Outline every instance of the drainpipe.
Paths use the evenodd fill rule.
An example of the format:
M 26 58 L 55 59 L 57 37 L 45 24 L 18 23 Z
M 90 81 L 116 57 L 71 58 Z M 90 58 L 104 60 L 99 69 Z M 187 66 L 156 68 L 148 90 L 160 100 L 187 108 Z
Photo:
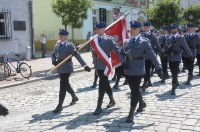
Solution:
M 35 58 L 35 50 L 34 37 L 34 33 L 33 18 L 33 0 L 30 0 L 29 3 L 29 9 L 30 23 L 30 35 L 31 41 L 30 39 L 31 43 L 30 41 L 31 45 L 31 58 Z

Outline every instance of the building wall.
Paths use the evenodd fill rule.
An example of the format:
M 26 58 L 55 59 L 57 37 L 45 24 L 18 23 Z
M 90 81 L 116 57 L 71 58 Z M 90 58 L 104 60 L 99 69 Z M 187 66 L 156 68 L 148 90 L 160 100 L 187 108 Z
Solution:
M 129 24 L 130 20 L 137 20 L 139 16 L 145 19 L 146 19 L 146 16 L 140 13 L 141 11 L 139 7 L 136 6 L 141 3 L 137 3 L 136 0 L 128 1 L 129 2 L 136 2 L 131 4 L 138 4 L 135 6 L 124 6 L 124 4 L 130 5 L 130 3 L 127 4 L 127 1 L 123 0 L 121 2 L 123 3 L 119 4 L 118 5 L 117 0 L 113 0 L 112 2 L 108 3 L 105 4 L 105 1 L 99 0 L 101 1 L 97 1 L 93 0 L 93 6 L 92 8 L 88 10 L 88 17 L 85 21 L 84 19 L 83 27 L 80 29 L 75 29 L 74 32 L 74 40 L 75 38 L 74 44 L 78 43 L 80 44 L 84 42 L 86 42 L 86 38 L 89 31 L 93 32 L 93 16 L 96 16 L 96 20 L 99 21 L 99 8 L 105 8 L 106 10 L 106 16 L 107 22 L 106 20 L 107 25 L 110 25 L 113 21 L 113 8 L 120 8 L 120 14 L 122 15 L 126 13 L 124 12 L 131 11 L 131 14 L 127 16 L 127 24 L 129 29 Z M 36 48 L 36 50 L 40 50 L 40 45 L 39 40 L 40 34 L 45 33 L 47 36 L 47 48 L 48 50 L 52 50 L 56 42 L 58 31 L 58 29 L 63 28 L 65 27 L 61 24 L 61 19 L 56 16 L 52 11 L 51 4 L 52 0 L 34 0 L 34 36 Z M 72 35 L 72 31 L 70 26 L 66 28 L 69 33 L 70 33 L 68 38 L 70 42 L 71 41 Z M 94 15 L 92 10 L 96 10 L 96 14 Z M 146 0 L 142 0 L 143 4 Z
M 0 0 L 0 12 L 2 12 L 2 9 L 9 9 L 11 12 L 11 23 L 12 29 L 11 27 L 12 33 L 12 38 L 10 39 L 1 39 L 0 37 L 0 54 L 3 54 L 9 52 L 13 52 L 22 54 L 22 58 L 26 57 L 25 56 L 26 50 L 26 46 L 31 46 L 30 26 L 30 19 L 29 10 L 28 6 L 29 0 Z M 19 31 L 14 30 L 13 20 L 14 21 L 25 21 L 26 23 L 26 30 L 24 31 Z M 13 3 L 17 3 L 17 5 L 15 4 Z
M 200 4 L 200 0 L 181 0 L 181 4 L 180 2 L 182 8 L 185 8 L 189 6 L 194 5 Z

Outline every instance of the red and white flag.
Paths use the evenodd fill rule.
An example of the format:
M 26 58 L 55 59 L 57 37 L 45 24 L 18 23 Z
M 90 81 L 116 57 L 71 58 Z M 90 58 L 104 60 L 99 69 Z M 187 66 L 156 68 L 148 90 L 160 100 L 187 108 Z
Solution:
M 108 76 L 112 73 L 112 69 L 114 66 L 114 68 L 120 65 L 121 63 L 118 55 L 113 51 L 111 51 L 111 58 L 109 58 L 101 48 L 98 43 L 98 39 L 96 37 L 91 43 L 91 44 L 97 55 L 106 66 L 106 70 L 105 68 L 104 73 L 107 77 Z M 127 39 L 128 37 L 128 33 L 126 27 L 126 22 L 125 18 L 123 18 L 121 19 L 115 23 L 105 31 L 106 34 L 112 36 L 117 44 L 122 46 L 124 39 Z

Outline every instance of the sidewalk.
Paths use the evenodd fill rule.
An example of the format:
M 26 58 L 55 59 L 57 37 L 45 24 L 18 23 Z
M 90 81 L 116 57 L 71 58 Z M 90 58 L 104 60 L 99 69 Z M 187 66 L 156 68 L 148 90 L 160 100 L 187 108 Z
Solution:
M 31 65 L 32 71 L 32 76 L 28 79 L 23 78 L 20 73 L 11 76 L 5 80 L 1 81 L 0 82 L 0 89 L 14 86 L 26 83 L 31 83 L 31 82 L 47 78 L 52 77 L 58 76 L 56 75 L 58 74 L 54 74 L 51 76 L 47 76 L 46 74 L 54 67 L 51 63 L 50 53 L 49 55 L 48 52 L 46 58 L 37 58 L 41 55 L 36 54 L 36 59 L 33 59 L 29 61 L 25 61 L 30 65 Z M 81 53 L 82 58 L 83 58 L 90 68 L 93 68 L 92 57 L 91 53 L 89 52 L 85 52 L 87 53 Z M 74 72 L 77 72 L 85 70 L 82 68 L 80 64 L 73 56 L 72 60 L 74 65 Z

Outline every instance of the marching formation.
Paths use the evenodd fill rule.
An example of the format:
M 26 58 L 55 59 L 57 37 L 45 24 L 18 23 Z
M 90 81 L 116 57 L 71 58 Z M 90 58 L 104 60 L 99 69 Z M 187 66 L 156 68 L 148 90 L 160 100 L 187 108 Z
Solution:
M 153 68 L 161 79 L 161 83 L 165 83 L 165 80 L 169 78 L 168 69 L 168 65 L 172 76 L 171 95 L 176 95 L 176 90 L 179 83 L 178 78 L 178 74 L 180 71 L 179 66 L 181 62 L 183 62 L 184 68 L 188 70 L 188 78 L 186 81 L 186 85 L 190 85 L 193 78 L 194 59 L 197 57 L 197 63 L 200 68 L 200 37 L 195 31 L 195 24 L 190 22 L 187 25 L 188 32 L 184 34 L 179 34 L 179 26 L 176 24 L 171 24 L 169 27 L 165 25 L 161 28 L 161 34 L 157 37 L 150 29 L 151 23 L 147 22 L 141 23 L 137 21 L 131 21 L 130 24 L 131 29 L 130 32 L 131 36 L 127 39 L 124 39 L 122 45 L 119 45 L 113 37 L 106 34 L 106 23 L 102 22 L 97 22 L 95 29 L 95 34 L 91 40 L 91 49 L 95 71 L 94 76 L 95 76 L 93 85 L 90 87 L 95 88 L 97 84 L 97 80 L 99 77 L 99 85 L 97 106 L 92 115 L 99 115 L 102 111 L 102 105 L 105 93 L 107 94 L 110 100 L 107 106 L 108 109 L 116 105 L 113 97 L 113 93 L 108 78 L 112 65 L 109 59 L 111 56 L 111 51 L 114 51 L 119 58 L 121 64 L 116 71 L 117 81 L 113 88 L 118 88 L 119 80 L 123 75 L 130 88 L 131 93 L 130 110 L 126 122 L 129 123 L 133 123 L 135 109 L 137 112 L 142 112 L 147 105 L 144 101 L 141 92 L 145 91 L 148 87 L 152 86 L 151 77 L 151 72 Z M 77 59 L 87 72 L 90 72 L 90 69 L 78 53 L 76 52 L 77 48 L 74 47 L 73 44 L 67 41 L 68 32 L 62 28 L 59 33 L 60 40 L 56 45 L 51 57 L 52 59 L 52 64 L 56 66 L 60 62 L 64 60 L 68 56 L 72 54 Z M 62 66 L 58 67 L 57 72 L 59 73 L 60 83 L 59 102 L 53 113 L 58 113 L 62 111 L 62 105 L 66 95 L 66 91 L 70 93 L 72 97 L 72 101 L 69 105 L 74 105 L 78 99 L 69 82 L 69 77 L 73 70 L 73 64 L 70 58 Z M 140 87 L 141 80 L 144 78 L 143 84 Z M 161 56 L 159 62 L 157 55 Z M 136 109 L 137 103 L 140 106 Z M 144 29 L 142 33 L 142 25 Z

